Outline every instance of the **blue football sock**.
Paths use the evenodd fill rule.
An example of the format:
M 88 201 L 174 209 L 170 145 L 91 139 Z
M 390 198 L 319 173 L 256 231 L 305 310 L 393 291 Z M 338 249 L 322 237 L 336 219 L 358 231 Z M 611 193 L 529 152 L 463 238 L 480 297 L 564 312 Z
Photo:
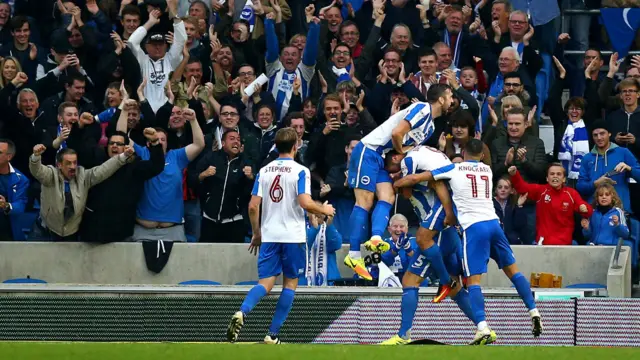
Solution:
M 452 298 L 465 315 L 476 325 L 478 324 L 475 320 L 475 315 L 472 310 L 468 290 L 462 289 Z
M 468 288 L 470 304 L 471 304 L 471 308 L 473 312 L 476 324 L 486 321 L 484 298 L 481 289 L 480 285 L 470 285 Z
M 349 219 L 350 229 L 349 235 L 350 251 L 360 251 L 360 246 L 363 241 L 367 236 L 367 225 L 369 212 L 362 207 L 355 205 Z
M 421 250 L 421 252 L 431 264 L 432 268 L 435 270 L 436 274 L 440 280 L 440 284 L 445 285 L 449 284 L 450 280 L 450 277 L 441 255 L 438 245 L 434 243 L 431 247 L 425 250 Z
M 389 216 L 392 206 L 389 202 L 379 200 L 376 204 L 373 211 L 372 216 L 371 224 L 372 232 L 372 236 L 378 236 L 382 237 L 384 234 L 389 222 Z
M 407 332 L 411 329 L 413 321 L 418 304 L 418 288 L 416 287 L 403 288 L 403 294 L 401 302 L 401 325 L 399 331 L 397 335 L 404 338 L 407 334 Z
M 240 309 L 244 314 L 248 314 L 258 303 L 267 293 L 266 289 L 263 285 L 259 284 L 253 287 L 247 294 L 240 308 Z
M 293 304 L 295 294 L 295 290 L 287 288 L 283 288 L 277 304 L 274 316 L 271 324 L 269 328 L 269 335 L 273 337 L 273 336 L 277 336 L 291 309 Z
M 530 283 L 522 273 L 518 272 L 518 273 L 514 274 L 511 280 L 517 291 L 519 295 L 523 301 L 528 310 L 536 309 L 535 301 L 530 287 Z

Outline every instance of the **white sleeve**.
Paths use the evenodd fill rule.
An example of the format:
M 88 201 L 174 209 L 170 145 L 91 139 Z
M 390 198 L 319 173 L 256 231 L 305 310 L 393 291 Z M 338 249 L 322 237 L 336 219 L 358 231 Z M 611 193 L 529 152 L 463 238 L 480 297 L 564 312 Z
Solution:
M 146 30 L 142 25 L 133 32 L 129 39 L 128 44 L 129 47 L 140 64 L 144 63 L 146 55 L 142 49 L 140 45 L 142 41 L 147 34 Z
M 174 33 L 174 41 L 169 50 L 167 55 L 174 71 L 178 67 L 183 58 L 182 52 L 187 38 L 184 22 L 180 21 L 179 23 L 173 23 Z
M 277 59 L 277 60 L 271 63 L 266 62 L 266 74 L 269 78 L 272 76 L 279 70 L 283 67 L 279 59 Z
M 452 178 L 457 170 L 457 168 L 454 164 L 450 164 L 443 167 L 436 169 L 431 172 L 434 179 L 435 180 L 448 180 Z

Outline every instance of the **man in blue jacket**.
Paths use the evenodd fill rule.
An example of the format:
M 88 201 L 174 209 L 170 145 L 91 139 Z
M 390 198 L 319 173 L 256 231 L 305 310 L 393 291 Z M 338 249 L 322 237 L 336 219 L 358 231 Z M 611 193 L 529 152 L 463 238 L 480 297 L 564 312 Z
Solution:
M 629 149 L 621 147 L 610 141 L 611 133 L 608 128 L 608 125 L 603 121 L 596 121 L 592 127 L 591 134 L 595 145 L 589 154 L 584 155 L 580 168 L 580 172 L 576 189 L 588 202 L 592 202 L 594 193 L 597 186 L 608 183 L 612 185 L 615 189 L 623 203 L 623 209 L 628 212 L 632 212 L 630 204 L 630 195 L 628 182 L 632 179 L 636 181 L 640 181 L 640 165 Z
M 29 181 L 27 177 L 11 165 L 10 162 L 15 153 L 15 145 L 11 140 L 5 139 L 0 139 L 0 210 L 2 215 L 0 217 L 0 241 L 20 240 L 24 240 L 25 237 L 21 230 L 19 223 L 19 218 L 24 212 L 28 200 L 27 192 L 29 185 Z
M 300 276 L 298 285 L 319 286 L 333 285 L 333 281 L 341 278 L 336 259 L 336 251 L 340 250 L 342 243 L 342 237 L 335 227 L 332 223 L 334 217 L 328 217 L 324 223 L 322 218 L 314 214 L 308 213 L 307 232 L 307 267 L 304 274 Z

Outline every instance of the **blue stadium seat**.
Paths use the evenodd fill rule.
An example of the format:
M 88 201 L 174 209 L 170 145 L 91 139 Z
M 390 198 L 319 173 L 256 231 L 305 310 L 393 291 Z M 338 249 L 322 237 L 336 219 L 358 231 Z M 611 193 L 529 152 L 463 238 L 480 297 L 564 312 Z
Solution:
M 256 280 L 252 280 L 248 281 L 241 281 L 234 284 L 236 285 L 257 285 L 258 283 L 258 281 Z
M 187 241 L 187 243 L 193 243 L 197 242 L 197 240 L 194 236 L 186 234 L 185 234 Z
M 211 285 L 218 286 L 223 285 L 219 282 L 208 280 L 190 280 L 188 281 L 184 281 L 179 283 L 179 285 Z
M 566 286 L 565 288 L 583 288 L 587 289 L 592 288 L 600 289 L 602 288 L 606 289 L 606 285 L 601 284 L 589 283 L 580 283 L 578 284 L 574 284 Z
M 8 279 L 4 281 L 3 282 L 3 283 L 8 284 L 46 284 L 47 282 L 43 280 L 30 278 L 29 277 L 27 278 L 20 278 Z

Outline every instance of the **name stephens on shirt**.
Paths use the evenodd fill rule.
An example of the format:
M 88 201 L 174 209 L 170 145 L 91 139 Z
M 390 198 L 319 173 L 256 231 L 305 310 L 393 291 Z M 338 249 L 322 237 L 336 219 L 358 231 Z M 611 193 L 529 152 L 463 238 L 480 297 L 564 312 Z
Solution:
M 291 173 L 291 167 L 287 166 L 270 166 L 265 168 L 265 173 L 272 172 L 287 173 Z

